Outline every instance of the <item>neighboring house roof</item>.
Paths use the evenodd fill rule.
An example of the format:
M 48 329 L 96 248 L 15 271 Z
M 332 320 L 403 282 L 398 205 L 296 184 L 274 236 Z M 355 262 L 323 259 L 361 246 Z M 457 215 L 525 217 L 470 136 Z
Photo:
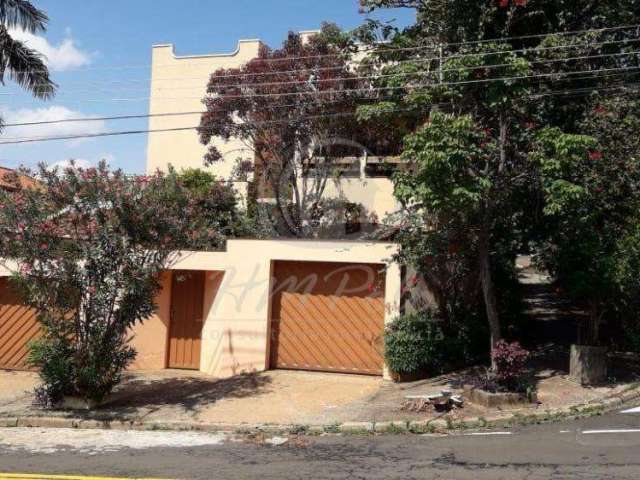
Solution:
M 17 190 L 15 183 L 9 177 L 17 173 L 14 170 L 4 167 L 0 167 L 0 189 L 7 190 Z M 22 188 L 32 188 L 37 186 L 38 182 L 31 177 L 22 174 L 18 174 L 19 182 Z

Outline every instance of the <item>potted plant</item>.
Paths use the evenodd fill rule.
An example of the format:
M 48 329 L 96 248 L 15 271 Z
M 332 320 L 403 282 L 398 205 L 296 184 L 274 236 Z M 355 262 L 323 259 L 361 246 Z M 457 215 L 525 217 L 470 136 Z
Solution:
M 517 342 L 508 342 L 500 339 L 492 349 L 491 358 L 494 369 L 486 370 L 484 374 L 469 376 L 464 387 L 464 395 L 470 402 L 482 405 L 486 407 L 497 407 L 509 405 L 516 405 L 526 403 L 534 403 L 538 400 L 535 389 L 528 380 L 527 375 L 526 363 L 531 354 Z

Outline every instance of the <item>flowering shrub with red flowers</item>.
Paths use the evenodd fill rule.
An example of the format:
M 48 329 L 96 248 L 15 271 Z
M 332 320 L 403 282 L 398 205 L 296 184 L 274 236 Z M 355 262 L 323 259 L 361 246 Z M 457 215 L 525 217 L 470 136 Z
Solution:
M 14 191 L 0 191 L 0 256 L 13 272 L 12 283 L 19 289 L 25 303 L 36 310 L 44 332 L 43 338 L 32 345 L 30 362 L 38 368 L 44 384 L 38 397 L 50 406 L 67 394 L 101 401 L 121 379 L 122 372 L 135 359 L 135 352 L 129 343 L 131 327 L 145 320 L 155 311 L 154 298 L 160 289 L 159 276 L 177 256 L 175 250 L 195 245 L 219 246 L 225 235 L 212 222 L 204 229 L 197 199 L 174 172 L 131 178 L 118 171 L 110 171 L 104 162 L 94 168 L 70 168 L 49 170 L 42 166 L 37 174 L 40 183 L 34 188 L 22 188 L 17 184 Z M 221 202 L 221 211 L 233 208 L 228 202 Z
M 531 354 L 517 342 L 510 343 L 504 340 L 499 340 L 492 349 L 491 354 L 492 361 L 495 366 L 495 378 L 498 383 L 508 388 L 514 388 L 521 380 L 525 372 L 525 364 Z

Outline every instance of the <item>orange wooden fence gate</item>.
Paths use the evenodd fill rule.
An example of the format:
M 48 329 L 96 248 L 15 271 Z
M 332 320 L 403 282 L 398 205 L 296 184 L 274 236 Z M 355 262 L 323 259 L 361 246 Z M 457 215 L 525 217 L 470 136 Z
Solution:
M 41 334 L 40 326 L 37 321 L 35 311 L 21 304 L 19 300 L 8 284 L 8 278 L 0 278 L 0 368 L 23 370 L 28 369 L 26 362 L 28 354 L 28 346 L 29 342 L 38 338 Z

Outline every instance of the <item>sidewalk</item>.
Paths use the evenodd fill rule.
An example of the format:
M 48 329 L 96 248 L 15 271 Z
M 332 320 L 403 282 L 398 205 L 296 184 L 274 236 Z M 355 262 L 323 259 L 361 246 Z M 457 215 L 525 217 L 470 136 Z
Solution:
M 138 372 L 130 374 L 105 405 L 91 412 L 44 410 L 32 405 L 32 391 L 39 381 L 33 372 L 16 372 L 0 371 L 0 422 L 10 425 L 16 424 L 38 426 L 84 426 L 116 428 L 116 424 L 123 428 L 221 429 L 234 430 L 264 425 L 303 428 L 314 426 L 326 430 L 334 429 L 339 425 L 350 425 L 355 429 L 391 422 L 405 429 L 411 422 L 441 428 L 464 423 L 485 425 L 494 421 L 515 418 L 550 418 L 582 410 L 592 412 L 636 397 L 635 382 L 618 380 L 598 388 L 584 388 L 569 380 L 564 372 L 542 367 L 537 372 L 539 404 L 516 408 L 487 408 L 466 402 L 465 407 L 445 414 L 434 412 L 417 413 L 402 410 L 406 395 L 422 395 L 437 392 L 446 388 L 460 393 L 461 372 L 426 380 L 402 384 L 387 382 L 377 377 L 278 370 L 221 380 L 209 377 L 197 372 L 171 371 Z

